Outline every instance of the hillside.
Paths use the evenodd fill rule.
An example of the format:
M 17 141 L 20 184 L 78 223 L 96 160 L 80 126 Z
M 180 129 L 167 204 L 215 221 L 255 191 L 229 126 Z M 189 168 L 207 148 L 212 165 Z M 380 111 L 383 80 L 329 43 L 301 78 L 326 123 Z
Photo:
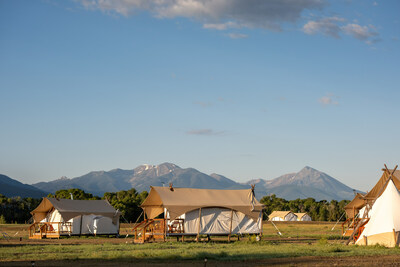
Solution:
M 317 200 L 333 200 L 331 199 L 339 200 L 346 199 L 351 200 L 354 196 L 353 189 L 349 187 L 330 176 L 313 168 L 307 166 L 298 172 L 286 174 L 271 180 L 258 179 L 247 182 L 247 184 L 256 183 L 256 192 L 257 196 L 274 194 L 279 197 L 289 200 L 300 198 L 306 198 L 311 197 Z
M 36 187 L 30 185 L 24 184 L 20 182 L 5 175 L 0 174 L 0 194 L 1 194 L 7 197 L 16 197 L 18 196 L 23 198 L 28 197 L 36 198 L 40 198 L 49 194 L 45 192 L 36 188 Z

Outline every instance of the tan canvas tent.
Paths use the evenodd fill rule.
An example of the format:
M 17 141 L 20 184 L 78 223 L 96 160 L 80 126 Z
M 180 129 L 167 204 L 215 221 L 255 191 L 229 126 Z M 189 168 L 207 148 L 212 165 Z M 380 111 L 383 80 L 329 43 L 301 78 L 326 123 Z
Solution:
M 166 220 L 166 225 L 171 226 L 177 220 L 182 222 L 182 234 L 196 235 L 203 234 L 211 235 L 220 234 L 260 234 L 262 231 L 262 213 L 263 205 L 257 201 L 251 189 L 241 190 L 223 190 L 203 189 L 183 188 L 161 187 L 151 187 L 149 194 L 141 206 L 149 219 L 153 219 L 163 213 Z M 166 234 L 170 234 L 167 229 Z
M 34 220 L 34 224 L 47 224 L 47 228 L 51 228 L 53 233 L 59 233 L 60 235 L 103 234 L 113 234 L 117 235 L 119 232 L 119 222 L 120 212 L 116 210 L 105 200 L 75 200 L 67 199 L 43 198 L 42 202 L 31 213 Z
M 370 212 L 370 218 L 368 222 L 365 226 L 365 228 L 356 242 L 359 245 L 370 245 L 379 244 L 394 248 L 398 240 L 398 235 L 400 231 L 400 194 L 392 180 L 390 180 L 387 185 L 384 191 L 374 203 Z
M 269 221 L 297 221 L 298 218 L 297 217 L 293 212 L 289 211 L 274 211 L 267 217 L 269 217 Z
M 312 221 L 311 215 L 310 217 L 307 213 L 293 213 L 297 216 L 297 220 L 300 221 Z

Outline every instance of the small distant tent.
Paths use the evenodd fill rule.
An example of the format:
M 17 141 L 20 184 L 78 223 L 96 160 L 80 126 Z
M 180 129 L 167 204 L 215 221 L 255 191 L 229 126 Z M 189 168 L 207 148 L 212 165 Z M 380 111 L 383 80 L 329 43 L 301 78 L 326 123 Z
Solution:
M 52 232 L 62 235 L 88 235 L 92 234 L 96 235 L 103 234 L 117 235 L 119 232 L 119 218 L 121 213 L 113 208 L 106 200 L 77 200 L 50 198 L 43 198 L 42 202 L 31 213 L 34 220 L 34 224 L 46 223 L 51 228 Z
M 300 221 L 312 221 L 311 215 L 310 217 L 307 213 L 293 213 L 297 216 L 297 220 Z
M 387 184 L 386 188 L 379 198 L 374 203 L 370 212 L 370 218 L 359 238 L 357 239 L 356 244 L 361 245 L 370 245 L 379 244 L 394 248 L 399 239 L 400 225 L 400 194 L 392 180 L 389 180 Z
M 168 227 L 165 231 L 167 235 L 174 235 L 174 224 L 178 219 L 181 223 L 179 235 L 202 235 L 200 234 L 215 235 L 248 234 L 262 234 L 262 211 L 264 206 L 256 200 L 254 193 L 251 189 L 237 190 L 224 190 L 204 189 L 182 188 L 173 188 L 172 185 L 169 187 L 155 187 L 151 186 L 150 193 L 141 206 L 143 209 L 148 219 L 153 219 L 163 213 Z
M 274 211 L 267 217 L 269 217 L 269 221 L 297 221 L 298 219 L 296 215 L 293 212 L 289 211 Z

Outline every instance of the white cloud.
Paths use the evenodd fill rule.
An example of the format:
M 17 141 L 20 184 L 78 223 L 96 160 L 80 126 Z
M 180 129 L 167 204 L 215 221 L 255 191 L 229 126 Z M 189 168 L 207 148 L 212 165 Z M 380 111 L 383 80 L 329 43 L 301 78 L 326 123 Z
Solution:
M 232 39 L 243 39 L 248 37 L 249 36 L 245 34 L 235 33 L 230 33 L 226 35 Z
M 379 35 L 376 30 L 375 26 L 371 24 L 367 26 L 362 26 L 358 24 L 354 23 L 349 23 L 345 24 L 346 20 L 344 18 L 336 17 L 326 17 L 316 20 L 312 21 L 308 21 L 303 27 L 303 31 L 307 34 L 315 34 L 320 33 L 336 38 L 340 38 L 340 34 L 344 34 L 349 35 L 359 40 L 364 41 L 368 44 L 375 43 L 381 39 L 375 37 Z
M 310 21 L 306 23 L 303 27 L 303 31 L 308 34 L 312 34 L 321 33 L 331 36 L 335 38 L 340 38 L 339 34 L 341 30 L 341 28 L 336 24 L 339 22 L 343 22 L 344 20 L 343 18 L 335 17 L 329 17 L 314 21 Z
M 114 13 L 126 16 L 139 11 L 147 11 L 152 13 L 155 17 L 164 18 L 168 18 L 183 17 L 195 19 L 203 23 L 205 28 L 226 29 L 231 27 L 230 23 L 234 23 L 238 27 L 262 28 L 277 31 L 281 30 L 281 24 L 287 22 L 294 23 L 300 18 L 303 11 L 308 10 L 321 10 L 325 5 L 327 0 L 299 0 L 297 1 L 291 0 L 195 0 L 75 0 L 82 4 L 85 8 L 93 10 L 97 9 L 107 13 Z
M 190 135 L 194 135 L 211 136 L 222 135 L 225 133 L 222 131 L 218 132 L 211 129 L 196 129 L 198 130 L 193 130 L 186 132 L 186 134 Z
M 231 22 L 221 23 L 209 23 L 203 24 L 203 28 L 207 29 L 224 30 L 231 28 L 242 28 L 239 25 L 234 22 L 233 22 L 229 21 Z
M 336 101 L 337 97 L 336 97 L 332 94 L 327 94 L 327 95 L 320 98 L 318 100 L 319 103 L 324 106 L 333 105 L 337 105 L 339 104 L 337 100 Z
M 198 105 L 205 108 L 206 107 L 212 107 L 213 105 L 213 103 L 209 102 L 194 102 L 194 104 Z
M 366 41 L 367 41 L 372 37 L 374 37 L 378 35 L 379 34 L 371 30 L 372 29 L 376 27 L 366 26 L 361 26 L 357 24 L 348 24 L 342 27 L 341 27 L 344 33 L 350 35 L 359 40 Z

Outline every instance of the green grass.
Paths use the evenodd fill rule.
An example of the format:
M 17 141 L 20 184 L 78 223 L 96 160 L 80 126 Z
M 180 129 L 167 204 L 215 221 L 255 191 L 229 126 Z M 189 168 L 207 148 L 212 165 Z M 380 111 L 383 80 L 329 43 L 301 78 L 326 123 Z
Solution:
M 389 255 L 400 255 L 400 249 L 396 248 L 386 248 L 379 246 L 346 246 L 342 244 L 329 243 L 325 240 L 311 244 L 301 244 L 279 243 L 268 241 L 253 242 L 249 241 L 245 241 L 229 243 L 215 243 L 211 242 L 207 243 L 189 243 L 173 242 L 142 244 L 109 244 L 111 243 L 97 244 L 67 245 L 56 244 L 36 245 L 10 245 L 4 244 L 0 246 L 0 257 L 1 261 L 62 260 L 125 260 L 161 262 L 190 261 L 202 260 L 205 258 L 216 261 L 237 261 L 286 257 L 313 256 L 356 256 Z
M 71 243 L 65 243 L 54 240 L 48 240 L 42 243 L 19 242 L 18 238 L 22 230 L 14 225 L 1 225 L 0 230 L 8 232 L 11 236 L 18 232 L 20 233 L 13 238 L 13 243 L 3 240 L 0 244 L 0 262 L 21 261 L 87 260 L 100 261 L 150 262 L 178 262 L 201 261 L 205 258 L 215 261 L 235 261 L 260 260 L 274 258 L 299 257 L 303 256 L 330 257 L 396 255 L 400 255 L 400 248 L 387 248 L 379 246 L 345 246 L 340 238 L 341 228 L 337 227 L 332 231 L 333 223 L 296 224 L 292 223 L 275 223 L 283 235 L 283 239 L 278 235 L 271 223 L 266 222 L 263 227 L 264 233 L 264 240 L 257 242 L 253 236 L 243 237 L 240 242 L 227 243 L 225 238 L 216 238 L 209 242 L 177 242 L 172 238 L 166 242 L 160 243 L 132 244 L 132 236 L 126 239 L 120 238 L 118 243 L 110 243 L 116 239 L 93 237 L 76 237 L 61 241 L 75 241 Z M 90 243 L 83 242 L 88 239 L 95 241 Z

